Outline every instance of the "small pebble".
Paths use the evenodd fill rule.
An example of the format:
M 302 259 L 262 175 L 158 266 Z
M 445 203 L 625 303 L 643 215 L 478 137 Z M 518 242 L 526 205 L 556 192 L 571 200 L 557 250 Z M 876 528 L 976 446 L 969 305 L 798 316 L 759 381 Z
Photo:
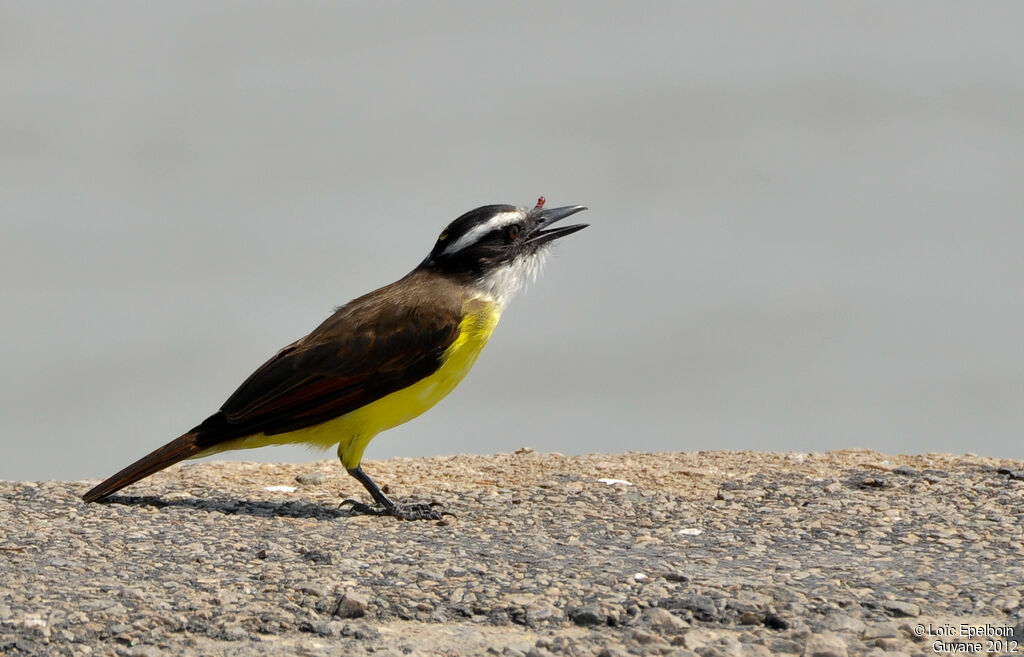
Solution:
M 847 657 L 847 650 L 846 643 L 842 638 L 835 634 L 830 632 L 824 632 L 819 634 L 811 635 L 808 639 L 803 653 L 803 657 Z
M 339 617 L 347 619 L 360 618 L 365 615 L 369 604 L 367 598 L 361 594 L 349 592 L 345 594 L 339 602 L 336 613 Z

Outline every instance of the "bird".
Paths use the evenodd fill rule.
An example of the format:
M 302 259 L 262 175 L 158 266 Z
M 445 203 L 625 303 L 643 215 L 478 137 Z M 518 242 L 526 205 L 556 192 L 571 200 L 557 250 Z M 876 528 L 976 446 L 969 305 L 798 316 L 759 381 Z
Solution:
M 465 212 L 444 228 L 426 258 L 402 278 L 342 305 L 313 331 L 285 347 L 254 371 L 216 411 L 195 427 L 101 482 L 82 496 L 85 502 L 98 502 L 129 485 L 185 459 L 199 458 L 225 451 L 281 444 L 305 444 L 322 450 L 336 446 L 341 465 L 370 493 L 371 505 L 354 499 L 344 500 L 350 514 L 390 516 L 405 520 L 442 519 L 436 504 L 393 502 L 360 466 L 366 445 L 379 433 L 417 417 L 448 395 L 467 374 L 492 334 L 507 304 L 539 271 L 554 242 L 587 227 L 587 223 L 552 227 L 554 223 L 588 209 L 582 205 L 546 208 L 544 196 L 533 206 L 487 205 Z

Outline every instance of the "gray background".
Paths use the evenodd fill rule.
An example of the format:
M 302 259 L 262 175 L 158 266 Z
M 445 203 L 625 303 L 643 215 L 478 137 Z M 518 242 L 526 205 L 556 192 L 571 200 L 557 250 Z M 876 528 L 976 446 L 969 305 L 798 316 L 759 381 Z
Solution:
M 107 475 L 204 419 L 264 359 L 317 324 L 336 305 L 398 277 L 420 261 L 444 224 L 471 207 L 492 202 L 589 204 L 591 228 L 565 240 L 542 279 L 511 306 L 466 384 L 424 417 L 376 438 L 367 457 L 508 451 L 522 445 L 565 452 L 742 448 L 815 451 L 860 446 L 895 452 L 952 451 L 1022 458 L 1024 282 L 1024 3 L 731 3 L 330 3 L 3 4 L 0 14 L 0 356 L 0 478 L 93 478 Z M 301 448 L 265 448 L 238 458 L 297 461 L 315 458 Z

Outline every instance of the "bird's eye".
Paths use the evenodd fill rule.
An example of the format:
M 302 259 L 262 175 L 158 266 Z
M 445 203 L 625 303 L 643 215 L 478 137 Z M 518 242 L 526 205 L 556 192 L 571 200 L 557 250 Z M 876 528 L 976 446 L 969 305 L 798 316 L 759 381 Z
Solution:
M 518 224 L 513 224 L 507 228 L 506 232 L 507 236 L 510 241 L 517 239 L 520 233 L 521 229 Z

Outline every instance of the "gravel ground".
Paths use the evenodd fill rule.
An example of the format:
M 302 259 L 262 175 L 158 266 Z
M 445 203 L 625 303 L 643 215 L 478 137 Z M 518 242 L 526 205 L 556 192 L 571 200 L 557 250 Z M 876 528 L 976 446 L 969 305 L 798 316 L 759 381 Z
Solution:
M 1016 635 L 1024 645 L 1024 463 L 951 455 L 889 456 L 862 450 L 820 454 L 724 452 L 566 456 L 522 450 L 510 454 L 367 462 L 364 467 L 400 501 L 439 501 L 454 515 L 439 522 L 345 515 L 338 498 L 365 495 L 333 460 L 297 465 L 208 462 L 176 467 L 135 485 L 105 505 L 85 505 L 78 497 L 92 482 L 0 482 L 0 655 L 530 655 L 817 655 L 945 654 L 978 640 L 985 654 L 999 652 Z

